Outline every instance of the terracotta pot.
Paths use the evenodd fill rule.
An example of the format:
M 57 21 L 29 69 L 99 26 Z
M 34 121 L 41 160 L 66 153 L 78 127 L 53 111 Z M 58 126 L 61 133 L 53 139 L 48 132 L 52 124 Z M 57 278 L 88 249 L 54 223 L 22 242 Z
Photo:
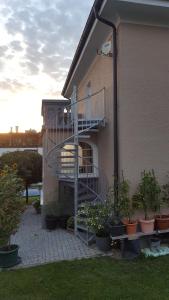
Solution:
M 150 233 L 154 231 L 154 224 L 155 220 L 153 219 L 149 220 L 141 220 L 139 221 L 141 226 L 141 231 L 144 233 Z
M 137 222 L 132 222 L 134 223 L 130 223 L 126 224 L 126 228 L 128 236 L 129 235 L 136 234 L 137 230 Z
M 156 224 L 157 230 L 164 230 L 169 229 L 169 216 L 167 215 L 160 215 L 162 216 L 158 215 L 160 216 L 156 216 Z

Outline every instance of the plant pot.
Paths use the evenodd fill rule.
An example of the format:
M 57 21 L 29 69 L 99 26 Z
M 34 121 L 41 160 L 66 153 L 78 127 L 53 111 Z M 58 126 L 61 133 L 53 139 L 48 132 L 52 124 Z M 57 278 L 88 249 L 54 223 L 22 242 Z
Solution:
M 100 237 L 96 236 L 96 246 L 97 246 L 99 250 L 106 252 L 106 251 L 110 250 L 111 246 L 110 245 L 110 239 L 109 235 L 108 237 Z
M 136 234 L 137 230 L 137 222 L 132 222 L 134 223 L 130 223 L 126 224 L 126 230 L 128 235 Z
M 112 237 L 120 236 L 126 234 L 126 225 L 122 224 L 118 224 L 116 225 L 109 225 L 109 227 L 110 233 Z
M 155 220 L 153 219 L 149 220 L 141 220 L 139 221 L 141 226 L 141 231 L 144 233 L 152 233 L 154 230 L 154 224 Z
M 10 244 L 10 249 L 8 249 L 9 247 L 5 246 L 7 247 L 1 247 L 0 250 L 0 268 L 7 268 L 12 267 L 18 264 L 19 260 L 18 255 L 18 249 L 19 249 L 18 245 L 11 245 Z
M 67 227 L 67 221 L 70 216 L 66 215 L 64 216 L 60 216 L 59 219 L 59 227 L 63 229 L 66 229 Z
M 56 228 L 58 224 L 58 217 L 53 215 L 47 215 L 45 219 L 46 224 L 46 228 L 49 230 L 53 230 L 56 229 Z
M 155 221 L 156 219 L 156 229 L 159 230 L 165 230 L 169 229 L 169 216 L 167 215 L 158 215 L 160 216 L 156 216 Z

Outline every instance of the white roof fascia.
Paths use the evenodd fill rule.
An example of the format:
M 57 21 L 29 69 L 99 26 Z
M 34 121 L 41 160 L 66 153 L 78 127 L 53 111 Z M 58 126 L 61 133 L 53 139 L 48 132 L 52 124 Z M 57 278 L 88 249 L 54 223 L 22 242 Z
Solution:
M 153 5 L 151 6 L 169 7 L 169 1 L 167 0 L 118 0 L 116 1 L 136 4 Z
M 98 20 L 96 19 L 92 28 L 88 37 L 86 41 L 85 46 L 84 46 L 78 61 L 78 63 L 77 63 L 75 68 L 73 72 L 70 81 L 69 79 L 69 84 L 68 84 L 66 92 L 69 88 L 69 87 L 71 83 L 73 77 L 78 67 L 78 65 L 79 65 L 82 58 L 87 47 L 91 37 L 95 29 L 98 22 Z M 104 8 L 107 2 L 107 0 L 104 0 L 104 1 L 100 10 L 101 13 Z M 65 95 L 66 93 L 65 91 Z

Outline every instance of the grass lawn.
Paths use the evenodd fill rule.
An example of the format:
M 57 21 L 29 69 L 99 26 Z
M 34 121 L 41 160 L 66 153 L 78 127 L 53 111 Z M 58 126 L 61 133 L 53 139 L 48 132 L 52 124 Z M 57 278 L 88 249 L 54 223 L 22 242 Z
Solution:
M 28 200 L 28 204 L 27 205 L 32 205 L 33 202 L 37 200 L 40 200 L 40 196 L 29 196 Z M 22 197 L 22 200 L 21 200 L 24 206 L 25 205 L 26 205 L 26 198 L 24 197 Z
M 165 256 L 157 259 L 140 259 L 131 262 L 127 261 L 116 261 L 111 258 L 100 258 L 67 262 L 61 262 L 33 268 L 14 271 L 0 272 L 0 300 L 60 300 L 64 299 L 79 300 L 93 300 L 98 299 L 102 300 L 127 299 L 133 300 L 142 299 L 150 299 L 169 300 L 169 256 Z

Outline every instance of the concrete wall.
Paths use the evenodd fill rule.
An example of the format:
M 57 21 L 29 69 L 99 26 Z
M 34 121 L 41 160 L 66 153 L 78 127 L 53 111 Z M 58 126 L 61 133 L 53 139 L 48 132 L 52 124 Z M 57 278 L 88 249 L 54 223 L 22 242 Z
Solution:
M 97 54 L 95 59 L 78 87 L 78 99 L 83 99 L 86 95 L 86 87 L 90 81 L 91 87 L 91 92 L 94 93 L 105 87 L 105 107 L 106 127 L 102 129 L 96 134 L 91 137 L 92 141 L 98 146 L 98 153 L 99 165 L 100 169 L 104 170 L 106 176 L 110 183 L 112 183 L 113 169 L 113 109 L 112 86 L 113 79 L 112 70 L 112 58 L 109 57 L 99 56 Z M 94 97 L 91 97 L 91 101 L 98 101 L 97 105 L 95 105 L 95 112 L 98 112 L 98 116 L 100 113 L 99 101 L 102 101 L 103 93 L 101 93 Z
M 145 169 L 149 170 L 153 168 L 158 176 L 160 182 L 164 182 L 166 174 L 169 170 L 169 58 L 169 29 L 165 28 L 126 24 L 121 24 L 119 27 L 118 39 L 119 43 L 118 68 L 118 79 L 119 85 L 118 90 L 119 112 L 119 126 L 120 148 L 120 170 L 123 170 L 125 175 L 132 183 L 134 189 L 140 178 L 140 172 Z

